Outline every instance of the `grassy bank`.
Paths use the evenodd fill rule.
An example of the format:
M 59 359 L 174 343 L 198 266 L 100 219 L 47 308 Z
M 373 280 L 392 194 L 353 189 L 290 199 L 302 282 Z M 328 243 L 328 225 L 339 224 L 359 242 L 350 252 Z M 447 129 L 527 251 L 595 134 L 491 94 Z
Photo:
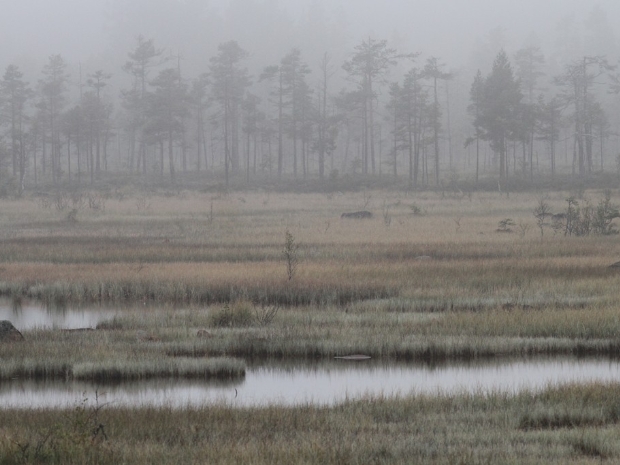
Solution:
M 551 388 L 539 393 L 437 396 L 417 396 L 400 399 L 390 398 L 369 398 L 332 407 L 303 406 L 290 408 L 275 407 L 242 409 L 222 406 L 188 410 L 153 409 L 119 409 L 98 405 L 92 399 L 68 411 L 0 411 L 0 464 L 32 463 L 144 463 L 208 463 L 323 464 L 327 463 L 360 464 L 374 463 L 467 464 L 571 464 L 616 463 L 620 460 L 620 404 L 617 385 L 590 385 Z
M 101 383 L 158 378 L 231 379 L 244 377 L 246 364 L 241 360 L 228 357 L 197 357 L 173 359 L 164 355 L 167 342 L 161 338 L 172 338 L 172 331 L 184 332 L 187 338 L 187 331 L 177 327 L 168 330 L 165 334 L 161 332 L 155 333 L 139 329 L 123 331 L 61 331 L 52 329 L 44 330 L 24 331 L 26 340 L 13 343 L 2 343 L 2 349 L 0 371 L 0 380 L 19 379 L 70 379 L 96 381 Z M 151 319 L 151 325 L 157 325 L 162 319 Z
M 23 331 L 25 341 L 2 344 L 0 379 L 61 379 L 68 378 L 103 381 L 142 379 L 154 377 L 189 378 L 231 378 L 243 376 L 244 364 L 241 359 L 252 361 L 263 359 L 307 360 L 326 359 L 349 354 L 366 354 L 378 360 L 470 361 L 477 358 L 566 355 L 620 356 L 620 320 L 615 303 L 566 302 L 556 306 L 533 307 L 499 304 L 460 309 L 430 310 L 426 307 L 414 312 L 415 304 L 404 299 L 384 299 L 338 306 L 281 307 L 259 305 L 244 301 L 201 307 L 141 306 L 120 310 L 114 318 L 100 322 L 94 331 L 64 331 L 45 329 Z

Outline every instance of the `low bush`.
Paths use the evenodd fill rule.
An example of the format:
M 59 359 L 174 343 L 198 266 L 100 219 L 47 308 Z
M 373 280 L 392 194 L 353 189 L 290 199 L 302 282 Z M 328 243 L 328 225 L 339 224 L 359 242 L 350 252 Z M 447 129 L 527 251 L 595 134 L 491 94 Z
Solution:
M 239 301 L 231 304 L 226 304 L 221 308 L 213 311 L 210 316 L 210 324 L 214 327 L 244 327 L 252 325 L 254 318 L 253 306 L 250 302 L 244 301 Z

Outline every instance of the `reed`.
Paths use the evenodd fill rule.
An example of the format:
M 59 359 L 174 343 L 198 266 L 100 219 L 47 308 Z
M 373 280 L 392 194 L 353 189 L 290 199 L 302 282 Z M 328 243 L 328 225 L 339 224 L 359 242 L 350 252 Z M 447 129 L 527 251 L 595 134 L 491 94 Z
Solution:
M 43 380 L 60 379 L 87 380 L 101 382 L 113 382 L 154 378 L 184 378 L 223 379 L 242 378 L 245 374 L 245 362 L 229 357 L 205 357 L 188 359 L 167 357 L 165 353 L 168 346 L 177 340 L 196 338 L 196 330 L 191 330 L 186 326 L 173 325 L 165 330 L 161 329 L 162 315 L 151 312 L 148 326 L 140 322 L 140 317 L 136 315 L 133 325 L 124 323 L 125 329 L 121 329 L 118 320 L 112 321 L 110 327 L 114 329 L 78 332 L 68 332 L 53 330 L 24 331 L 26 341 L 14 343 L 3 343 L 0 368 L 0 380 L 29 379 Z
M 245 373 L 245 366 L 244 361 L 227 358 L 214 358 L 206 360 L 184 359 L 150 361 L 146 362 L 142 361 L 95 363 L 82 363 L 75 365 L 71 371 L 73 379 L 101 382 L 113 382 L 139 380 L 158 378 L 210 379 L 238 379 L 243 377 Z
M 375 299 L 407 299 L 414 302 L 414 310 L 453 308 L 455 303 L 469 301 L 468 307 L 489 306 L 485 302 L 520 303 L 541 306 L 558 301 L 613 297 L 620 275 L 608 267 L 620 249 L 613 237 L 566 237 L 549 232 L 542 244 L 536 234 L 496 234 L 497 220 L 509 216 L 517 223 L 533 224 L 532 206 L 536 199 L 528 194 L 515 194 L 509 199 L 492 194 L 476 194 L 469 199 L 446 199 L 434 193 L 406 195 L 395 192 L 373 192 L 369 208 L 390 205 L 391 224 L 388 228 L 380 218 L 361 221 L 339 219 L 342 211 L 362 208 L 363 194 L 347 194 L 328 197 L 315 194 L 253 194 L 215 198 L 192 193 L 150 199 L 148 211 L 137 210 L 130 199 L 109 199 L 104 212 L 80 211 L 79 222 L 69 225 L 59 220 L 57 211 L 38 208 L 37 203 L 21 200 L 0 205 L 6 214 L 0 232 L 0 295 L 70 303 L 139 301 L 211 304 L 244 300 L 277 305 L 343 305 Z M 282 254 L 286 229 L 296 238 L 298 267 L 295 279 L 289 282 Z M 559 212 L 568 193 L 550 195 L 549 204 Z M 413 203 L 425 214 L 412 215 Z M 451 226 L 459 218 L 458 231 Z
M 608 462 L 615 463 L 620 459 L 618 412 L 620 408 L 617 384 L 593 384 L 582 386 L 567 386 L 517 394 L 470 394 L 394 397 L 370 397 L 330 407 L 318 406 L 243 408 L 221 405 L 189 409 L 151 408 L 115 408 L 90 399 L 69 410 L 0 410 L 0 463 L 162 463 L 282 463 L 402 463 L 441 464 L 464 463 L 576 464 Z
M 580 302 L 572 308 L 568 303 L 539 307 L 492 305 L 468 308 L 416 311 L 406 311 L 408 301 L 387 299 L 340 306 L 280 307 L 268 320 L 261 317 L 269 308 L 247 301 L 207 306 L 138 306 L 120 311 L 111 319 L 100 323 L 93 332 L 64 332 L 51 329 L 22 331 L 27 341 L 3 345 L 0 379 L 19 377 L 39 379 L 73 377 L 99 379 L 141 379 L 153 376 L 170 377 L 211 376 L 227 378 L 238 372 L 235 360 L 214 374 L 209 366 L 210 359 L 225 357 L 252 359 L 317 359 L 359 353 L 386 360 L 472 360 L 477 358 L 543 355 L 587 355 L 620 356 L 620 344 L 617 337 L 620 326 L 614 302 L 597 304 Z M 408 308 L 416 308 L 412 301 Z
M 244 360 L 322 358 L 361 352 L 385 360 L 434 360 L 566 354 L 620 356 L 619 271 L 608 266 L 620 259 L 618 237 L 569 237 L 546 229 L 542 242 L 532 213 L 538 196 L 519 192 L 507 198 L 494 193 L 476 193 L 458 198 L 431 192 L 376 191 L 341 194 L 280 194 L 253 192 L 219 195 L 186 192 L 143 199 L 133 194 L 107 198 L 105 211 L 80 210 L 70 223 L 67 214 L 30 199 L 0 202 L 0 294 L 18 302 L 33 298 L 51 307 L 96 306 L 119 308 L 118 315 L 87 334 L 47 330 L 24 331 L 24 343 L 1 343 L 0 378 L 73 378 L 112 381 L 161 377 L 243 377 Z M 618 385 L 567 386 L 513 395 L 505 394 L 368 398 L 331 407 L 298 406 L 239 409 L 224 404 L 191 410 L 98 408 L 88 404 L 70 411 L 21 411 L 0 409 L 0 463 L 595 463 L 620 461 Z M 282 254 L 286 230 L 295 238 L 297 266 L 291 280 Z M 561 211 L 570 192 L 552 192 L 546 200 L 556 214 Z M 376 212 L 372 220 L 341 220 L 340 213 L 362 209 Z M 94 411 L 105 428 L 108 440 L 92 436 Z M 513 233 L 496 233 L 498 222 L 509 218 L 518 226 Z M 279 308 L 270 318 L 260 318 L 262 308 Z M 378 213 L 389 207 L 389 223 Z M 602 192 L 586 192 L 596 202 Z
M 109 361 L 70 363 L 51 360 L 25 360 L 21 362 L 11 361 L 3 366 L 0 370 L 0 380 L 32 379 L 39 380 L 68 379 L 92 381 L 103 383 L 142 380 L 157 378 L 178 379 L 213 379 L 222 380 L 242 378 L 245 374 L 245 366 L 244 361 L 221 357 L 204 360 L 189 359 L 124 361 L 120 360 Z

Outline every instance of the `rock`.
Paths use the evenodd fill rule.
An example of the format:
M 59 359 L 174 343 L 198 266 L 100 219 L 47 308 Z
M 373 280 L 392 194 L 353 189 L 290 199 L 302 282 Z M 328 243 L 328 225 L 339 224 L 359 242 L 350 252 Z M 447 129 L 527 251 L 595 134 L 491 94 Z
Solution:
M 213 337 L 211 333 L 208 330 L 204 329 L 199 329 L 197 332 L 196 336 L 199 338 L 209 338 Z
M 13 342 L 25 340 L 23 336 L 13 325 L 10 321 L 6 320 L 2 320 L 0 323 L 0 342 Z
M 373 214 L 370 212 L 365 210 L 363 211 L 350 212 L 342 213 L 341 218 L 362 219 L 367 219 L 372 218 Z
M 617 262 L 609 266 L 611 268 L 620 268 L 620 262 Z

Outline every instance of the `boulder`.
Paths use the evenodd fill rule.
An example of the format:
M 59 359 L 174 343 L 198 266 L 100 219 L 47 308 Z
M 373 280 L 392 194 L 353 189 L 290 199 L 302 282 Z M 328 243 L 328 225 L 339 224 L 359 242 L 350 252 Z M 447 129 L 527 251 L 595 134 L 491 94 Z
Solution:
M 209 338 L 213 337 L 211 333 L 208 330 L 204 329 L 199 329 L 197 332 L 196 336 L 199 338 Z
M 365 211 L 348 212 L 342 213 L 341 218 L 362 219 L 368 219 L 373 217 L 373 214 L 369 211 L 367 211 L 363 210 Z
M 2 320 L 0 323 L 0 342 L 12 342 L 25 340 L 23 336 L 13 325 L 10 321 L 6 320 Z

